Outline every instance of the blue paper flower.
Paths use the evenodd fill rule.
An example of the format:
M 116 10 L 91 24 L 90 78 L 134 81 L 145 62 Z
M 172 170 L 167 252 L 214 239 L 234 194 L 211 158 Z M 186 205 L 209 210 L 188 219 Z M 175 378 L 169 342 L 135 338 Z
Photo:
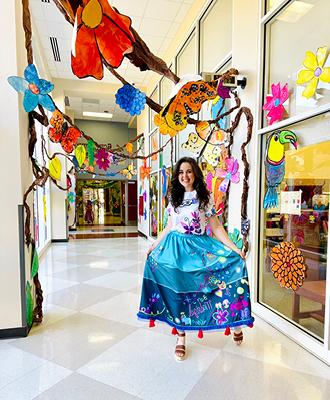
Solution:
M 116 175 L 116 173 L 107 173 L 106 176 L 108 177 L 112 177 Z
M 39 79 L 38 74 L 36 68 L 33 64 L 29 64 L 26 68 L 24 72 L 25 79 L 16 76 L 12 76 L 7 79 L 9 83 L 16 91 L 24 94 L 23 106 L 26 112 L 30 112 L 36 108 L 39 103 L 41 105 L 50 111 L 55 111 L 55 107 L 51 99 L 47 94 L 52 91 L 54 87 L 53 83 L 43 79 Z
M 133 116 L 136 115 L 140 115 L 142 110 L 145 108 L 146 98 L 146 94 L 141 92 L 139 90 L 128 84 L 126 84 L 121 88 L 119 89 L 115 96 L 116 98 L 116 102 L 120 107 Z
M 69 203 L 74 203 L 74 202 L 76 198 L 76 196 L 74 192 L 70 191 L 68 194 L 67 200 L 68 198 Z

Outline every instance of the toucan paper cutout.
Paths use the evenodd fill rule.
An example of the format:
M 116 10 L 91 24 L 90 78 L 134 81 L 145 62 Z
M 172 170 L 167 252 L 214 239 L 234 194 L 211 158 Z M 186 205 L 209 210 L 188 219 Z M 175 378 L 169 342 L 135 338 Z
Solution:
M 267 190 L 264 199 L 263 207 L 266 209 L 278 207 L 278 199 L 277 188 L 283 179 L 285 174 L 285 150 L 284 145 L 287 143 L 291 143 L 297 150 L 297 136 L 292 132 L 287 130 L 283 131 L 276 130 L 268 138 L 266 143 L 265 160 L 265 171 L 267 183 Z
M 16 91 L 24 94 L 23 105 L 26 112 L 33 111 L 37 106 L 39 104 L 45 108 L 50 111 L 54 111 L 55 107 L 52 100 L 47 94 L 52 91 L 54 87 L 53 83 L 43 79 L 39 79 L 38 73 L 34 64 L 29 64 L 26 68 L 24 72 L 25 79 L 16 76 L 12 76 L 7 79 L 9 83 Z
M 304 258 L 302 252 L 296 248 L 294 244 L 290 242 L 283 242 L 273 248 L 269 256 L 271 257 L 273 263 L 271 267 L 273 273 L 275 278 L 280 282 L 281 286 L 295 291 L 301 287 L 303 283 L 303 279 L 305 278 L 306 266 L 304 263 Z

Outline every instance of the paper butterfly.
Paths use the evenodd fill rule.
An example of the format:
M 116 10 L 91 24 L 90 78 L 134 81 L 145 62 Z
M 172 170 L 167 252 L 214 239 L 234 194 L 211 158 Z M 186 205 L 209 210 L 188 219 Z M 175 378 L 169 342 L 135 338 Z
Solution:
M 298 242 L 300 245 L 304 244 L 304 237 L 305 239 L 304 231 L 299 229 L 300 230 L 295 230 L 294 228 L 293 233 L 293 240 L 294 242 Z
M 128 167 L 122 170 L 122 174 L 128 179 L 131 179 L 133 175 L 136 175 L 137 173 L 137 171 L 134 165 L 132 163 L 128 165 Z
M 308 216 L 306 212 L 302 213 L 299 217 L 299 215 L 294 215 L 293 218 L 294 223 L 298 225 L 302 225 L 306 223 L 308 220 Z
M 250 319 L 250 312 L 248 308 L 247 308 L 240 310 L 240 317 L 242 320 L 245 319 Z
M 66 153 L 70 153 L 73 151 L 73 147 L 77 144 L 77 140 L 81 135 L 80 131 L 73 127 L 68 127 L 67 121 L 65 122 L 62 114 L 57 110 L 53 111 L 53 116 L 50 120 L 50 124 L 53 126 L 48 130 L 50 140 L 54 143 L 60 143 L 63 149 Z
M 217 94 L 216 90 L 212 88 L 211 83 L 206 82 L 202 81 L 194 81 L 186 83 L 178 92 L 175 97 L 171 98 L 166 104 L 160 112 L 160 116 L 165 118 L 167 125 L 171 128 L 177 131 L 180 131 L 186 128 L 187 124 L 187 120 L 189 116 L 200 111 L 203 102 L 216 98 Z
M 181 147 L 195 153 L 201 153 L 200 156 L 203 155 L 207 162 L 214 167 L 218 165 L 218 162 L 220 155 L 224 162 L 227 156 L 227 152 L 225 147 L 228 145 L 227 133 L 222 130 L 217 128 L 216 125 L 210 125 L 204 121 L 195 126 L 196 133 L 189 133 L 188 141 L 182 144 Z
M 140 172 L 140 178 L 142 181 L 146 178 L 149 179 L 149 175 L 151 171 L 151 167 L 147 167 L 146 165 L 146 161 L 145 159 L 143 165 L 139 168 Z

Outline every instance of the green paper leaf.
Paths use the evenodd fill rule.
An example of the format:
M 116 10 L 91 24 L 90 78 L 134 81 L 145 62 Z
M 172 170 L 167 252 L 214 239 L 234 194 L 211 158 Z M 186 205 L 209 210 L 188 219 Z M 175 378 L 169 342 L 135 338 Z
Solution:
M 86 156 L 86 151 L 84 146 L 82 145 L 80 145 L 76 147 L 75 151 L 75 155 L 77 160 L 79 164 L 79 167 L 81 167 L 81 166 L 85 160 Z
M 89 162 L 89 166 L 92 166 L 94 161 L 94 144 L 93 140 L 89 140 L 87 146 L 88 156 Z
M 57 157 L 54 157 L 51 162 L 49 166 L 49 172 L 51 176 L 57 180 L 60 180 L 61 178 L 61 163 Z
M 243 240 L 241 237 L 236 244 L 236 247 L 240 250 L 242 250 L 243 246 Z
M 33 319 L 33 313 L 34 303 L 32 298 L 31 293 L 32 288 L 28 281 L 27 284 L 26 292 L 27 310 L 27 321 L 28 325 L 32 325 Z
M 37 251 L 35 248 L 33 259 L 32 262 L 31 273 L 31 277 L 33 280 L 34 276 L 38 273 L 39 266 L 39 263 Z

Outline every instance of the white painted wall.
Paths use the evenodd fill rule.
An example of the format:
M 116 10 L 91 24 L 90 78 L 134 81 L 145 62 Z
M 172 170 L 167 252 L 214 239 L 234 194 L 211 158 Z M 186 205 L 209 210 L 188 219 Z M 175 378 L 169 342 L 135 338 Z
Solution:
M 31 165 L 28 156 L 28 117 L 23 108 L 23 95 L 16 92 L 8 83 L 6 78 L 10 76 L 23 76 L 24 70 L 27 65 L 26 54 L 24 47 L 24 34 L 22 26 L 22 5 L 20 0 L 6 2 L 2 11 L 5 16 L 0 25 L 0 46 L 2 53 L 0 60 L 1 79 L 0 84 L 0 135 L 1 139 L 0 150 L 0 167 L 3 172 L 0 179 L 1 194 L 0 199 L 1 218 L 0 241 L 0 274 L 1 278 L 0 305 L 1 312 L 0 329 L 16 328 L 24 326 L 26 321 L 22 321 L 21 303 L 25 296 L 21 297 L 19 251 L 18 207 L 23 201 L 23 194 L 32 182 Z M 25 251 L 26 259 L 26 275 L 29 280 L 29 273 L 31 252 Z M 32 211 L 33 194 L 27 199 Z

